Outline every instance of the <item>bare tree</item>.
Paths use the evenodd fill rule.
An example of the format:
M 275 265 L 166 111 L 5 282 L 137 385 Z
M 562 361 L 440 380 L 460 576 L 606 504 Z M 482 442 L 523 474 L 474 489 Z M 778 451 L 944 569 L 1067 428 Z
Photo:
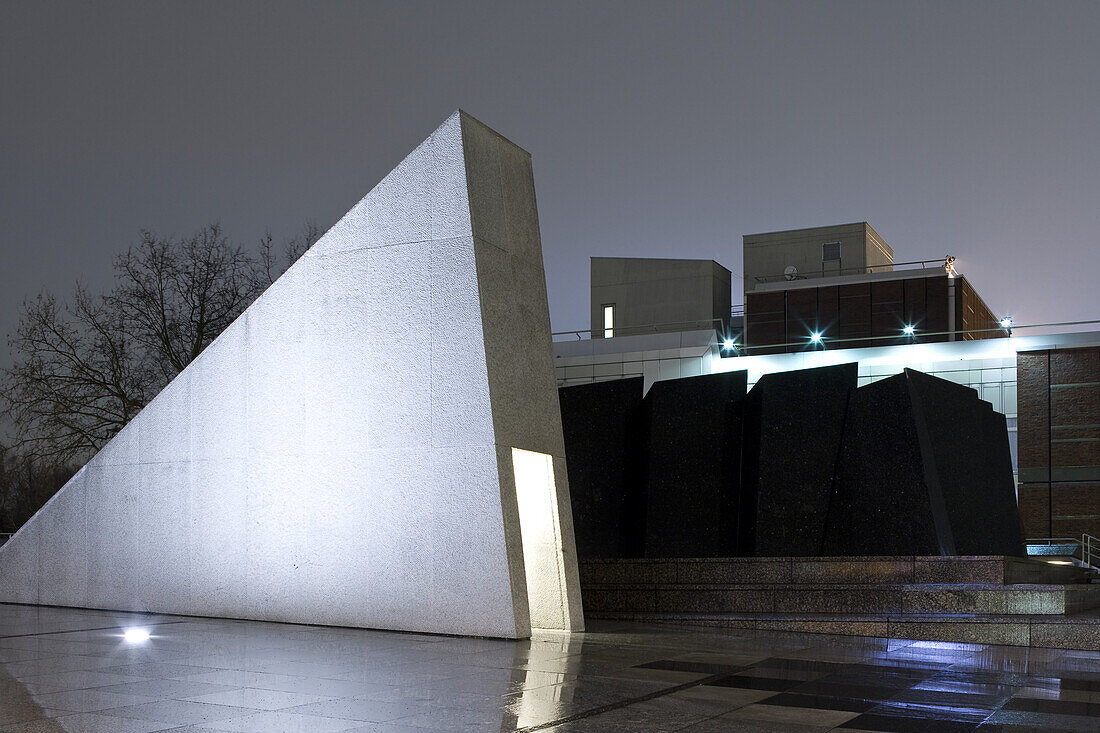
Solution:
M 52 295 L 45 293 L 24 304 L 18 329 L 8 342 L 17 358 L 6 375 L 3 396 L 5 410 L 15 427 L 15 447 L 34 459 L 52 456 L 64 461 L 95 452 L 136 414 L 161 384 L 125 333 L 123 318 L 100 298 L 94 298 L 78 285 L 72 305 L 60 306 Z
M 257 255 L 232 242 L 215 223 L 191 236 L 173 240 L 143 230 L 139 242 L 115 259 L 117 286 L 105 296 L 94 297 L 78 285 L 71 303 L 62 305 L 47 292 L 24 304 L 17 332 L 9 338 L 15 364 L 4 374 L 0 392 L 0 410 L 9 417 L 15 429 L 13 448 L 25 457 L 65 462 L 83 460 L 98 450 L 229 325 L 284 270 L 319 237 L 320 231 L 310 222 L 301 234 L 286 242 L 283 257 L 275 256 L 270 235 L 264 236 Z
M 0 533 L 12 533 L 28 520 L 76 471 L 75 467 L 54 461 L 38 459 L 22 454 L 16 455 L 0 446 Z
M 216 223 L 185 239 L 172 241 L 142 230 L 140 242 L 116 258 L 115 267 L 120 284 L 105 298 L 108 309 L 119 317 L 122 330 L 151 360 L 166 383 L 189 363 L 250 304 L 269 283 L 257 260 L 240 246 L 231 243 Z
M 313 220 L 307 220 L 301 231 L 284 243 L 282 258 L 274 252 L 274 241 L 270 232 L 266 232 L 260 243 L 260 256 L 269 284 L 305 253 L 324 233 Z

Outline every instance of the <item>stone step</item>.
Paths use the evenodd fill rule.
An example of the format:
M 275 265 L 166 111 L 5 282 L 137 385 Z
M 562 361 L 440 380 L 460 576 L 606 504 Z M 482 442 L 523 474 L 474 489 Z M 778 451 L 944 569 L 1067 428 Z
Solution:
M 767 633 L 786 632 L 805 634 L 827 634 L 955 643 L 987 644 L 1100 651 L 1100 614 L 1092 612 L 1070 617 L 1045 615 L 1031 616 L 969 616 L 845 614 L 679 614 L 657 613 L 591 613 L 586 610 L 586 619 L 625 620 L 655 624 L 734 629 L 749 629 Z
M 697 584 L 718 583 L 728 584 L 851 583 L 939 584 L 954 583 L 1036 584 L 1085 584 L 1092 575 L 1081 567 L 1052 564 L 1042 559 L 1001 556 L 907 556 L 903 557 L 860 557 L 824 558 L 789 557 L 763 558 L 715 558 L 589 559 L 580 561 L 581 585 Z
M 586 612 L 702 614 L 749 613 L 854 613 L 907 615 L 922 614 L 1071 615 L 1100 607 L 1100 585 L 974 584 L 745 584 L 620 584 L 582 585 L 582 600 Z

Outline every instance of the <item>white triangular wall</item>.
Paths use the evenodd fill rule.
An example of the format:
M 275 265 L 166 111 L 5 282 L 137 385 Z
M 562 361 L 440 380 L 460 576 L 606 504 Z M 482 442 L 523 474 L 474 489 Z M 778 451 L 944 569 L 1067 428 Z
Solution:
M 456 112 L 345 216 L 85 466 L 0 552 L 0 601 L 506 637 L 525 637 L 530 627 L 511 452 L 513 447 L 552 455 L 566 574 L 560 601 L 567 630 L 583 628 L 561 426 L 553 370 L 546 294 L 530 155 L 464 113 Z

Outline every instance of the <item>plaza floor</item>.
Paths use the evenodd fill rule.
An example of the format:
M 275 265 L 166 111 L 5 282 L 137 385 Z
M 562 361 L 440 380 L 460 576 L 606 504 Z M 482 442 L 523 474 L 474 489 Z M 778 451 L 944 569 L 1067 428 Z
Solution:
M 277 733 L 475 731 L 687 731 L 963 731 L 1100 730 L 1100 653 L 763 632 L 713 633 L 610 623 L 595 624 L 584 634 L 537 632 L 532 640 L 519 642 L 224 620 L 0 605 L 0 731 L 26 733 L 258 732 Z M 126 641 L 124 631 L 139 628 L 152 634 L 147 641 Z

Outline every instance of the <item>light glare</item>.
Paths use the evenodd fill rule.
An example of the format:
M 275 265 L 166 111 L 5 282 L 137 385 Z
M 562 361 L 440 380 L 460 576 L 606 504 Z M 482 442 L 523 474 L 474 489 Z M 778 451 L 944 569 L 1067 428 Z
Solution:
M 150 637 L 150 633 L 147 629 L 139 628 L 131 628 L 125 630 L 123 637 L 126 642 L 131 644 L 142 643 L 148 641 Z
M 812 332 L 810 336 L 810 341 L 813 343 L 820 343 L 822 340 L 822 336 L 820 332 Z
M 999 321 L 1001 328 L 1009 328 L 1013 325 L 1013 321 L 1011 317 L 1004 317 Z
M 915 329 L 913 325 L 905 325 L 902 332 L 906 335 L 914 335 Z
M 723 341 L 722 348 L 726 350 L 731 350 L 734 348 L 735 344 L 734 340 L 728 338 Z

